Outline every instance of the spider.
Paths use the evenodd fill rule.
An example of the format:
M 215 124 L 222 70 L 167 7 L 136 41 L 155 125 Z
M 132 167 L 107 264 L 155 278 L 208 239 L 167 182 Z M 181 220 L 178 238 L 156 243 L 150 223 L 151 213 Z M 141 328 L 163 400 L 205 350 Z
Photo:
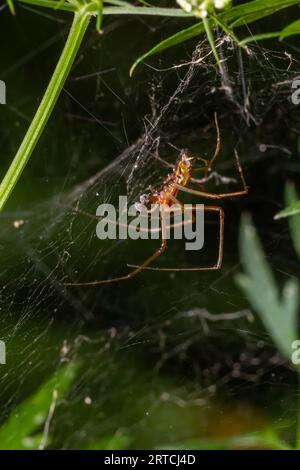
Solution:
M 177 197 L 180 191 L 201 197 L 215 200 L 246 195 L 248 190 L 238 156 L 235 150 L 236 160 L 243 188 L 237 191 L 218 194 L 192 188 L 188 187 L 189 182 L 201 185 L 205 184 L 213 175 L 211 168 L 221 149 L 221 139 L 217 116 L 215 112 L 214 117 L 217 135 L 216 147 L 213 155 L 211 159 L 207 160 L 201 157 L 193 155 L 189 150 L 182 150 L 179 155 L 178 160 L 176 165 L 172 165 L 157 157 L 160 160 L 166 165 L 173 169 L 166 178 L 161 186 L 151 190 L 150 194 L 141 196 L 141 202 L 146 205 L 151 204 L 170 206 L 177 204 L 181 206 L 183 205 Z M 161 245 L 157 250 L 140 265 L 127 265 L 133 269 L 128 274 L 105 280 L 75 283 L 67 283 L 66 286 L 93 286 L 128 280 L 136 276 L 144 270 L 165 271 L 173 272 L 184 271 L 205 271 L 218 270 L 222 267 L 224 244 L 224 211 L 221 206 L 213 205 L 204 205 L 204 211 L 218 213 L 219 217 L 219 240 L 218 257 L 217 261 L 213 266 L 205 267 L 181 268 L 162 268 L 149 266 L 152 262 L 164 253 L 167 248 L 167 239 L 164 235 L 164 231 L 162 228 Z M 201 161 L 204 165 L 200 169 L 205 172 L 203 179 L 196 179 L 191 176 L 197 160 Z M 197 210 L 194 204 L 192 211 Z

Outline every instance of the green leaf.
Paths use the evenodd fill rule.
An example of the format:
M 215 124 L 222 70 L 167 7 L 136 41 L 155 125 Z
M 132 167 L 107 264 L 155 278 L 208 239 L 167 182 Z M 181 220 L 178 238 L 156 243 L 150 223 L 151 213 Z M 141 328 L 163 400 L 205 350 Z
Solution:
M 202 22 L 201 22 L 182 30 L 175 34 L 162 41 L 155 46 L 147 52 L 138 58 L 133 64 L 130 70 L 130 76 L 132 76 L 134 71 L 138 65 L 142 62 L 147 58 L 157 53 L 175 46 L 180 44 L 204 32 L 204 26 Z
M 294 216 L 298 214 L 300 214 L 300 201 L 297 196 L 296 193 L 295 187 L 290 183 L 289 183 L 286 188 L 286 199 L 287 207 L 283 210 L 276 214 L 274 218 L 276 220 L 283 218 Z
M 219 67 L 221 63 L 221 61 L 219 57 L 215 43 L 214 36 L 210 26 L 210 22 L 207 18 L 203 18 L 203 25 L 205 29 L 206 35 L 212 51 L 213 53 L 217 64 L 218 64 Z
M 65 368 L 61 369 L 33 395 L 20 404 L 12 413 L 8 420 L 4 423 L 0 429 L 0 450 L 19 450 L 31 448 L 37 449 L 43 438 L 41 434 L 32 436 L 36 431 L 42 427 L 48 415 L 51 404 L 53 400 L 53 393 L 57 394 L 57 399 L 61 399 L 65 395 L 74 379 L 77 368 L 73 363 Z
M 125 6 L 119 7 L 105 7 L 102 14 L 109 15 L 142 15 L 176 17 L 188 18 L 192 17 L 192 14 L 186 12 L 179 8 L 171 8 L 149 7 L 141 7 L 131 5 L 124 7 Z
M 15 9 L 14 5 L 13 0 L 7 0 L 7 3 L 11 13 L 14 15 L 15 15 Z
M 277 220 L 281 218 L 285 218 L 288 217 L 293 216 L 300 213 L 300 201 L 296 201 L 296 202 L 288 206 L 287 208 L 280 212 L 275 216 L 275 220 Z
M 228 22 L 232 22 L 231 27 L 235 27 L 245 25 L 271 15 L 282 9 L 295 5 L 300 4 L 299 0 L 256 0 L 237 6 L 222 14 L 222 21 Z
M 289 182 L 286 186 L 285 194 L 286 204 L 290 207 L 294 205 L 294 207 L 297 203 L 299 207 L 299 211 L 295 213 L 290 216 L 288 221 L 294 247 L 300 260 L 300 203 L 298 195 L 294 184 Z
M 252 42 L 256 42 L 264 40 L 269 39 L 280 37 L 281 32 L 269 32 L 271 33 L 266 33 L 255 35 L 249 36 L 241 41 L 240 45 L 245 45 L 250 43 Z
M 299 296 L 298 289 L 298 282 L 290 279 L 283 289 L 282 299 L 272 272 L 268 264 L 261 244 L 250 218 L 248 216 L 243 218 L 241 226 L 240 239 L 240 248 L 242 264 L 244 268 L 245 274 L 237 276 L 237 280 L 240 286 L 244 291 L 249 301 L 260 317 L 260 318 L 274 342 L 283 355 L 290 360 L 292 342 L 298 337 L 297 325 L 298 303 Z
M 74 12 L 76 11 L 76 7 L 75 4 L 72 4 L 63 0 L 16 0 L 20 3 L 30 4 L 30 5 L 48 8 L 56 10 L 61 10 L 65 11 Z
M 112 6 L 105 6 L 103 9 L 103 15 L 144 15 L 157 16 L 180 17 L 188 18 L 194 16 L 186 12 L 179 8 L 171 8 L 149 7 L 144 6 L 142 7 L 133 5 L 128 2 L 117 0 L 104 1 L 104 3 L 114 5 Z M 18 0 L 18 2 L 38 6 L 56 10 L 57 9 L 75 12 L 81 10 L 83 5 L 77 7 L 76 3 L 70 3 L 66 1 L 54 0 Z M 92 2 L 92 0 L 88 6 L 87 2 L 84 6 L 91 15 L 97 15 L 99 7 L 98 1 Z
M 242 41 L 241 42 L 242 45 L 257 41 L 279 37 L 281 39 L 294 35 L 299 34 L 300 32 L 300 20 L 298 20 L 285 27 L 282 31 L 272 32 L 261 34 L 250 36 L 246 38 Z
M 101 29 L 103 14 L 103 2 L 102 0 L 98 0 L 98 11 L 96 21 L 96 29 L 100 34 Z
M 283 29 L 280 35 L 281 38 L 287 37 L 293 35 L 299 34 L 300 32 L 300 20 L 297 20 L 289 25 L 285 28 Z

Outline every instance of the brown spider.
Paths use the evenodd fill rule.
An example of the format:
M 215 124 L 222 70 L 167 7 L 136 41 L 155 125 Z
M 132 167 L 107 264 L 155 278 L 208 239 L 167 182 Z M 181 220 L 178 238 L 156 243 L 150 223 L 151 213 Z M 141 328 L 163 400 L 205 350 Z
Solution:
M 188 150 L 181 151 L 176 165 L 174 166 L 162 160 L 163 163 L 173 168 L 172 171 L 166 178 L 162 185 L 158 188 L 151 190 L 150 194 L 141 196 L 141 201 L 145 204 L 152 204 L 170 206 L 174 204 L 183 205 L 177 198 L 180 191 L 205 198 L 214 199 L 220 199 L 241 196 L 247 194 L 248 190 L 240 163 L 236 151 L 235 155 L 239 172 L 243 186 L 243 190 L 218 194 L 201 191 L 188 187 L 188 182 L 203 184 L 210 179 L 212 165 L 220 152 L 221 144 L 220 132 L 216 113 L 215 115 L 215 122 L 217 133 L 217 140 L 215 152 L 210 160 L 206 160 L 200 157 L 193 156 Z M 167 239 L 162 228 L 161 246 L 140 265 L 127 265 L 134 269 L 125 275 L 110 279 L 105 280 L 64 284 L 70 286 L 93 286 L 131 279 L 144 270 L 167 271 L 198 271 L 219 270 L 222 266 L 224 243 L 224 212 L 222 207 L 213 205 L 204 206 L 204 211 L 215 212 L 219 213 L 219 241 L 218 258 L 215 265 L 208 267 L 182 268 L 166 268 L 150 267 L 149 265 L 165 251 L 167 247 Z M 204 171 L 204 177 L 200 180 L 192 177 L 192 172 L 195 166 L 197 159 L 202 161 L 205 165 L 200 169 Z M 196 207 L 191 207 L 195 211 Z

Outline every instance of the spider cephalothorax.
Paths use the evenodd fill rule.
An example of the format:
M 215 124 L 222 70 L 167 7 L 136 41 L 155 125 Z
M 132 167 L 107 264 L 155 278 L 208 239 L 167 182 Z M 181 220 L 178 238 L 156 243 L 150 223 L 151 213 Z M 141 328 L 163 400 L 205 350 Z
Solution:
M 159 187 L 155 188 L 149 187 L 149 194 L 144 194 L 140 196 L 140 204 L 146 205 L 153 204 L 158 204 L 173 205 L 179 191 L 179 185 L 186 186 L 191 178 L 192 172 L 196 159 L 188 150 L 182 150 L 179 155 L 177 163 L 173 168 L 172 172 L 168 174 L 163 183 Z

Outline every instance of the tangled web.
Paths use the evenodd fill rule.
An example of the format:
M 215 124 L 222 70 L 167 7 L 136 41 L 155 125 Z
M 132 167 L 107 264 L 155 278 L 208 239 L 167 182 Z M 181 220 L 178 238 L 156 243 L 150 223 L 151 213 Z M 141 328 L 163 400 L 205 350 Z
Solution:
M 292 55 L 255 46 L 243 52 L 227 36 L 219 35 L 217 46 L 223 61 L 221 70 L 217 67 L 206 41 L 200 42 L 186 62 L 152 68 L 149 89 L 150 112 L 144 116 L 141 135 L 108 165 L 76 187 L 34 206 L 26 214 L 4 213 L 1 218 L 1 286 L 0 290 L 1 338 L 6 344 L 9 364 L 1 369 L 1 419 L 4 423 L 20 401 L 31 394 L 39 383 L 65 364 L 74 361 L 79 364 L 79 371 L 66 397 L 53 404 L 50 427 L 40 427 L 47 444 L 54 447 L 84 448 L 92 445 L 105 446 L 106 441 L 125 447 L 168 445 L 194 438 L 221 435 L 230 415 L 242 431 L 263 426 L 272 410 L 263 410 L 264 404 L 259 391 L 266 390 L 277 406 L 282 389 L 289 400 L 291 373 L 284 364 L 284 360 L 273 350 L 270 338 L 262 330 L 234 281 L 234 274 L 240 269 L 236 241 L 239 214 L 246 205 L 250 209 L 260 202 L 269 180 L 254 179 L 265 153 L 275 161 L 270 177 L 280 179 L 284 165 L 288 168 L 299 128 L 290 99 L 292 81 L 297 78 L 299 64 Z M 239 183 L 232 150 L 236 148 L 253 190 L 246 202 L 225 204 L 229 215 L 228 242 L 225 246 L 226 262 L 222 272 L 198 276 L 143 274 L 133 282 L 93 288 L 64 286 L 64 282 L 103 279 L 116 275 L 138 256 L 144 259 L 148 248 L 144 246 L 138 251 L 125 241 L 101 242 L 97 239 L 95 213 L 99 203 L 116 201 L 119 195 L 125 195 L 134 203 L 148 188 L 160 185 L 169 170 L 162 164 L 162 160 L 175 163 L 180 149 L 188 148 L 206 158 L 214 152 L 216 133 L 213 117 L 215 111 L 218 115 L 222 136 L 222 153 L 216 165 L 217 178 L 212 183 L 217 191 Z M 277 193 L 269 193 L 271 207 L 280 204 Z M 219 394 L 220 390 L 234 401 L 226 407 Z M 278 392 L 270 391 L 270 383 L 280 384 Z M 278 244 L 288 235 L 280 233 L 275 237 Z M 284 138 L 280 129 L 289 129 Z M 173 263 L 182 261 L 173 255 Z

